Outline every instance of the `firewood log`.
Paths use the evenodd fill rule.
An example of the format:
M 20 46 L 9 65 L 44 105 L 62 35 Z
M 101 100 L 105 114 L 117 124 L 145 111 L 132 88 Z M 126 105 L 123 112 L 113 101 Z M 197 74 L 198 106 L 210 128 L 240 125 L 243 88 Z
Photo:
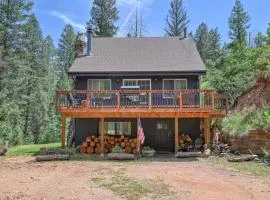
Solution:
M 95 139 L 95 136 L 91 136 L 92 139 Z
M 101 151 L 100 147 L 96 147 L 95 149 L 95 153 L 98 154 L 102 153 L 101 152 Z
M 86 148 L 82 146 L 80 148 L 80 152 L 81 154 L 85 154 L 86 152 Z
M 125 148 L 126 145 L 125 142 L 121 142 L 121 147 L 124 148 Z
M 116 141 L 115 146 L 120 146 L 120 144 L 121 143 L 117 142 Z
M 88 143 L 87 142 L 83 142 L 82 145 L 83 147 L 87 147 L 88 145 Z
M 128 138 L 125 138 L 124 141 L 127 142 L 128 142 Z
M 126 146 L 130 147 L 130 143 L 128 142 L 124 143 L 126 144 Z
M 96 145 L 96 143 L 92 141 L 91 143 L 90 141 L 90 147 L 95 147 Z
M 86 153 L 91 154 L 94 152 L 94 148 L 92 147 L 87 147 L 86 152 Z
M 36 160 L 37 162 L 46 161 L 62 160 L 67 160 L 69 159 L 69 155 L 57 154 L 53 154 L 51 155 L 40 155 L 36 156 Z
M 133 148 L 137 147 L 136 146 L 136 143 L 132 142 L 131 144 L 130 142 L 130 146 Z
M 111 143 L 111 145 L 114 145 L 115 143 L 116 142 L 112 140 Z
M 91 137 L 87 137 L 86 140 L 86 142 L 91 142 Z
M 133 148 L 132 153 L 135 154 L 137 153 L 137 149 L 135 148 Z
M 98 138 L 95 138 L 94 142 L 96 143 L 100 140 Z
M 127 146 L 126 148 L 125 146 L 125 153 L 131 153 L 132 149 L 131 148 Z
M 102 145 L 100 143 L 96 143 L 96 147 L 100 147 Z

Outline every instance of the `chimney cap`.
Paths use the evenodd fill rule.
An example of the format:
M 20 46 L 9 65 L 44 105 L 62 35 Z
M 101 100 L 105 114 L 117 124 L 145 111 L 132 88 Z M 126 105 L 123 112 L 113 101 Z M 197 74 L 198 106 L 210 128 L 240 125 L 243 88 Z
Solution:
M 93 31 L 92 24 L 89 22 L 87 22 L 87 24 L 86 28 L 88 33 L 93 33 Z

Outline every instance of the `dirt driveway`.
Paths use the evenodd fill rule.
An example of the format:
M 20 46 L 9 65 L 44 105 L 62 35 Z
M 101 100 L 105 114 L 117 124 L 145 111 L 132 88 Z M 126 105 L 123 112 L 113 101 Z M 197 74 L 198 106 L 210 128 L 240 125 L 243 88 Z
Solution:
M 0 199 L 69 199 L 93 199 L 97 200 L 130 199 L 162 199 L 205 200 L 227 199 L 229 200 L 270 199 L 270 182 L 248 175 L 234 172 L 215 167 L 203 161 L 174 162 L 174 161 L 123 162 L 74 161 L 37 163 L 32 160 L 34 158 L 18 157 L 16 158 L 6 158 L 0 160 Z

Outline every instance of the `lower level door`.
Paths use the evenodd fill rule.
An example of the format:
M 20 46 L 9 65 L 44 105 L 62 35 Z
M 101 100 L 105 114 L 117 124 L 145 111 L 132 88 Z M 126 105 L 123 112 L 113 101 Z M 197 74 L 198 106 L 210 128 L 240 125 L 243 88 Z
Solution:
M 163 151 L 167 152 L 170 151 L 170 143 L 171 131 L 169 125 L 169 120 L 157 120 L 156 123 L 156 150 L 159 151 Z

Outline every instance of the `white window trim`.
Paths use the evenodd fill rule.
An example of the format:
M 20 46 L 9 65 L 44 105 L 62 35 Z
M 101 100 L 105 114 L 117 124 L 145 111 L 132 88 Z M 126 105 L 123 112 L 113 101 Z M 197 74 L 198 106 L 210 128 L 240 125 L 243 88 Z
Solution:
M 124 86 L 124 82 L 127 81 L 150 81 L 150 91 L 152 88 L 152 84 L 151 79 L 123 79 L 122 82 L 122 86 Z
M 171 80 L 176 81 L 176 80 L 179 81 L 185 81 L 186 83 L 186 88 L 184 89 L 187 89 L 188 79 L 163 79 L 162 82 L 162 86 L 163 84 L 162 88 L 164 91 L 164 81 L 168 80 L 171 81 Z M 167 94 L 163 94 L 163 98 L 167 99 L 166 98 L 168 99 L 173 98 L 175 97 L 170 97 L 165 95 Z M 176 88 L 172 89 L 175 90 L 175 89 Z
M 112 83 L 111 79 L 88 79 L 87 82 L 87 89 L 90 90 L 90 86 L 89 82 L 93 80 L 100 80 L 98 81 L 103 80 L 109 80 L 110 82 L 110 91 L 112 87 Z M 100 87 L 100 86 L 99 85 L 99 87 Z M 99 88 L 99 90 L 100 90 L 100 89 Z

